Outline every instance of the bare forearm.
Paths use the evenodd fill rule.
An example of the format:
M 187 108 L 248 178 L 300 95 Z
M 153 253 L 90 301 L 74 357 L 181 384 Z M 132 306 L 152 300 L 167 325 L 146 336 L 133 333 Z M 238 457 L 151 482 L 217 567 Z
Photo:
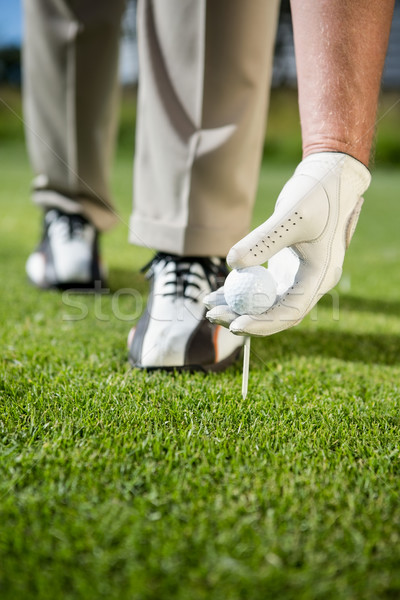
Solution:
M 373 136 L 381 78 L 387 46 L 394 4 L 394 0 L 291 0 L 299 89 L 299 102 L 303 142 L 304 157 L 312 153 L 326 150 L 345 152 L 368 165 Z

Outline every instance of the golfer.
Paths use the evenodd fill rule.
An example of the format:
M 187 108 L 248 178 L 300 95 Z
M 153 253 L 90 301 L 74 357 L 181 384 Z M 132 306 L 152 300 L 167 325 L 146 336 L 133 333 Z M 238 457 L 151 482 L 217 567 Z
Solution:
M 244 334 L 265 336 L 299 323 L 319 298 L 339 281 L 345 252 L 355 229 L 364 194 L 370 182 L 369 163 L 380 83 L 395 0 L 292 0 L 292 9 L 304 158 L 278 198 L 274 214 L 248 235 L 261 161 L 279 3 L 274 0 L 139 0 L 138 15 L 140 76 L 134 176 L 134 205 L 129 227 L 130 242 L 156 251 L 148 272 L 151 285 L 148 307 L 128 338 L 130 362 L 138 368 L 176 368 L 223 369 L 238 357 Z M 124 0 L 25 0 L 24 96 L 27 143 L 34 173 L 33 199 L 43 212 L 43 232 L 40 244 L 27 260 L 27 272 L 31 282 L 40 288 L 90 286 L 104 277 L 99 256 L 99 236 L 119 220 L 109 189 L 109 172 L 114 140 L 118 91 L 117 74 L 119 37 Z M 258 317 L 233 314 L 215 293 L 226 275 L 225 256 L 232 268 L 269 262 L 277 277 L 280 294 L 276 305 Z M 205 297 L 210 310 L 206 319 Z

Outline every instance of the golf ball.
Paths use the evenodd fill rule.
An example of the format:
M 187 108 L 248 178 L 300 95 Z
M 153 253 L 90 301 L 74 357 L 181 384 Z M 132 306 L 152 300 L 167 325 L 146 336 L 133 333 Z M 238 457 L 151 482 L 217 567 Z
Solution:
M 264 312 L 270 308 L 274 303 L 277 295 L 277 287 L 274 279 L 270 272 L 265 268 L 261 266 L 252 266 L 231 271 L 227 277 L 224 284 L 224 291 L 225 299 L 229 307 L 238 314 L 256 315 Z

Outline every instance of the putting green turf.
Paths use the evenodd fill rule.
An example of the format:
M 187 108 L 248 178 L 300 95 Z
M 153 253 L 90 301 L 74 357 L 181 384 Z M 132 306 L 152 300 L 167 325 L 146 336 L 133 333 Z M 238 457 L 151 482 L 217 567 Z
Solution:
M 304 600 L 395 599 L 400 597 L 400 451 L 399 432 L 400 368 L 400 309 L 399 170 L 377 168 L 345 266 L 342 282 L 299 327 L 266 340 L 253 340 L 248 398 L 242 402 L 240 364 L 219 375 L 146 373 L 130 371 L 126 361 L 126 337 L 132 318 L 139 312 L 146 283 L 138 269 L 152 253 L 133 249 L 126 243 L 131 191 L 131 155 L 124 147 L 118 153 L 114 173 L 114 185 L 122 222 L 104 239 L 103 253 L 110 270 L 110 293 L 101 297 L 38 292 L 26 283 L 23 264 L 39 235 L 39 214 L 27 201 L 30 175 L 21 138 L 10 134 L 0 146 L 1 184 L 0 258 L 2 283 L 0 302 L 1 375 L 0 380 L 0 599 L 5 600 L 99 600 L 243 600 Z M 259 223 L 270 214 L 277 193 L 295 164 L 263 165 L 254 223 Z M 136 288 L 141 294 L 117 294 L 119 288 Z

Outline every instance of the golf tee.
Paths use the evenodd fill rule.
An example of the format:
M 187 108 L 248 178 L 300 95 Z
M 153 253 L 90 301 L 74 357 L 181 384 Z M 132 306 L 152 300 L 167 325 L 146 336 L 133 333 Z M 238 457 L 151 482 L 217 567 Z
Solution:
M 242 386 L 242 396 L 243 400 L 246 398 L 248 389 L 249 367 L 250 347 L 251 337 L 246 337 L 244 345 L 243 363 Z

